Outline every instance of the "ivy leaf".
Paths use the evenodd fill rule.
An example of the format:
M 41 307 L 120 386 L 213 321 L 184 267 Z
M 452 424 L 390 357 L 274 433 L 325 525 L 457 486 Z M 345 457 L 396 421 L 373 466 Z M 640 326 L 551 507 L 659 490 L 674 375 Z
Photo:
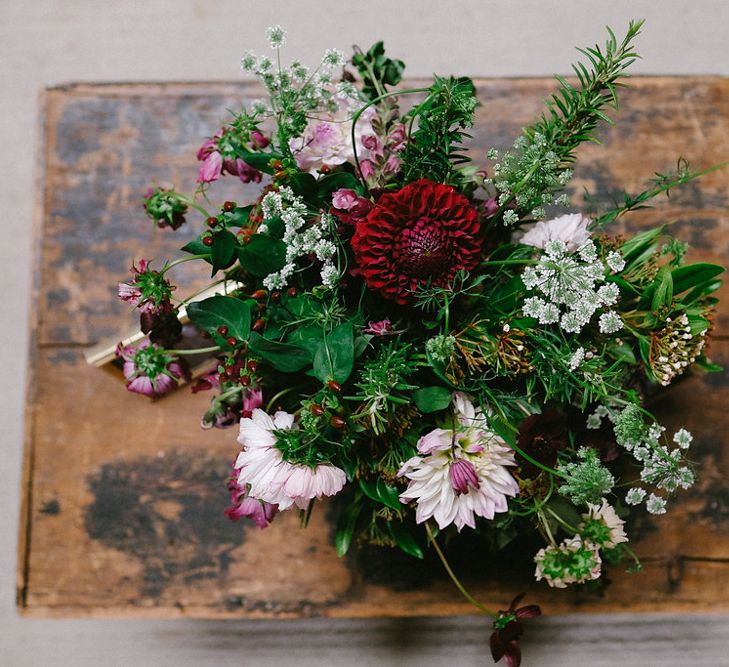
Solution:
M 299 346 L 272 340 L 266 339 L 256 332 L 252 332 L 248 341 L 251 351 L 256 355 L 279 371 L 286 373 L 294 373 L 302 370 L 311 364 L 312 358 L 311 352 Z
M 216 295 L 202 301 L 190 303 L 187 307 L 187 313 L 191 321 L 197 328 L 210 333 L 217 333 L 217 329 L 221 326 L 226 326 L 228 330 L 228 335 L 240 340 L 246 340 L 250 334 L 251 318 L 251 304 L 233 297 L 220 295 Z
M 354 361 L 354 344 L 353 327 L 351 323 L 347 322 L 335 328 L 331 333 L 324 335 L 319 344 L 314 355 L 313 370 L 315 377 L 323 383 L 333 380 L 339 383 L 344 383 L 352 372 Z
M 227 268 L 234 262 L 237 243 L 236 237 L 232 233 L 227 230 L 221 230 L 213 235 L 213 242 L 210 248 L 210 255 L 212 266 L 212 276 L 219 270 Z
M 263 234 L 253 234 L 246 245 L 237 249 L 238 260 L 245 270 L 257 277 L 264 277 L 279 270 L 284 266 L 286 258 L 286 244 L 282 241 Z
M 445 387 L 437 386 L 419 388 L 413 392 L 412 397 L 417 408 L 422 412 L 427 414 L 446 409 L 450 405 L 451 399 L 451 391 Z

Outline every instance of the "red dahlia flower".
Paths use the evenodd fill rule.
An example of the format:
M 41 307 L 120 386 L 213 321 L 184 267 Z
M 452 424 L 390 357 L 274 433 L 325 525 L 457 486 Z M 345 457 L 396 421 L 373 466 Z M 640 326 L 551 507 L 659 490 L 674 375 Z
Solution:
M 366 285 L 399 304 L 405 304 L 411 299 L 413 291 L 419 286 L 428 284 L 443 287 L 450 285 L 457 271 L 473 269 L 479 261 L 482 241 L 479 235 L 479 224 L 477 212 L 467 198 L 450 186 L 422 179 L 406 186 L 397 192 L 382 195 L 367 217 L 358 223 L 351 244 Z

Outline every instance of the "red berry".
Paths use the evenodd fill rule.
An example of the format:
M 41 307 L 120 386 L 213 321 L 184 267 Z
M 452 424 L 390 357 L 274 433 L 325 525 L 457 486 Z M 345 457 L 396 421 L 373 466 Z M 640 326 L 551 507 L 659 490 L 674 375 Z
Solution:
M 252 330 L 256 332 L 260 332 L 265 328 L 265 324 L 266 324 L 264 319 L 258 319 L 253 323 L 252 328 Z
M 218 224 L 218 219 L 215 217 L 211 217 L 207 218 L 206 223 L 209 227 L 213 227 Z
M 292 298 L 297 296 L 298 292 L 297 288 L 295 287 L 290 287 L 287 292 L 288 296 Z
M 243 386 L 247 386 L 246 387 L 250 385 L 251 379 L 249 376 L 243 376 L 240 378 L 240 382 Z
M 324 410 L 322 406 L 317 404 L 313 404 L 309 407 L 311 413 L 317 416 L 321 416 L 324 414 Z
M 340 429 L 345 427 L 346 425 L 346 421 L 340 417 L 336 416 L 332 416 L 330 420 L 330 425 L 335 428 Z
M 212 235 L 208 236 L 204 236 L 202 239 L 202 243 L 206 246 L 209 247 L 213 245 L 214 240 Z
M 328 165 L 325 164 L 320 167 L 319 172 L 323 174 L 327 174 L 330 173 L 331 169 Z
M 268 294 L 267 290 L 262 289 L 258 289 L 260 290 L 257 290 L 251 294 L 251 298 L 257 300 L 265 298 L 269 295 Z
M 257 361 L 253 359 L 249 359 L 246 365 L 248 367 L 247 368 L 250 372 L 255 373 L 257 370 Z
M 327 382 L 327 387 L 331 390 L 337 393 L 341 393 L 341 385 L 335 381 L 331 380 Z
M 223 205 L 223 211 L 228 212 L 232 212 L 236 207 L 236 203 L 231 201 L 225 201 Z
M 271 297 L 274 302 L 276 302 L 280 301 L 281 297 L 281 292 L 279 291 L 275 291 L 271 293 Z
M 279 171 L 283 170 L 283 165 L 281 161 L 279 160 L 274 160 L 271 162 L 271 166 L 274 170 Z
M 237 345 L 238 341 L 235 337 L 231 336 L 230 336 L 226 338 L 226 341 L 229 346 L 234 347 Z
M 224 325 L 222 325 L 217 328 L 217 332 L 222 336 L 227 336 L 228 332 L 228 327 Z

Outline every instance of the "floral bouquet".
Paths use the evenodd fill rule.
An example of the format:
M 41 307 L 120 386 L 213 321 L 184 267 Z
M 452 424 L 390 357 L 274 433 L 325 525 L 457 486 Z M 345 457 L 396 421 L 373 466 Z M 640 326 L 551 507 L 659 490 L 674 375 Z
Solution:
M 305 525 L 317 499 L 338 496 L 337 551 L 344 556 L 352 544 L 389 545 L 419 559 L 432 547 L 463 594 L 494 619 L 493 660 L 519 665 L 522 622 L 540 613 L 536 605 L 519 607 L 521 595 L 504 611 L 491 613 L 464 589 L 446 560 L 448 540 L 464 529 L 484 534 L 495 551 L 521 535 L 538 534 L 544 543 L 533 555 L 536 579 L 558 589 L 599 579 L 603 562 L 639 564 L 628 543 L 623 520 L 636 505 L 655 515 L 666 512 L 671 495 L 694 484 L 694 471 L 685 457 L 693 437 L 684 428 L 670 434 L 645 407 L 647 398 L 694 368 L 717 370 L 705 357 L 721 266 L 686 263 L 686 244 L 669 236 L 666 225 L 630 237 L 610 235 L 609 224 L 699 174 L 679 160 L 677 172 L 658 176 L 645 191 L 591 217 L 569 211 L 568 188 L 578 148 L 615 109 L 626 68 L 638 57 L 632 46 L 642 22 L 632 22 L 622 42 L 610 31 L 605 46 L 584 49 L 573 80 L 557 77 L 559 87 L 542 114 L 502 155 L 492 149 L 475 165 L 464 147 L 478 101 L 468 78 L 437 77 L 428 88 L 398 88 L 405 64 L 386 55 L 381 42 L 350 57 L 330 49 L 314 71 L 297 61 L 282 66 L 283 29 L 268 30 L 274 58 L 245 54 L 241 68 L 258 76 L 269 96 L 238 112 L 199 149 L 199 190 L 193 198 L 159 185 L 145 195 L 145 210 L 158 227 L 178 228 L 192 209 L 205 217 L 203 232 L 184 247 L 185 257 L 153 269 L 149 260 L 139 260 L 118 296 L 140 311 L 144 343 L 117 348 L 129 390 L 157 398 L 189 378 L 188 355 L 215 357 L 191 388 L 215 392 L 202 428 L 237 427 L 239 447 L 230 481 L 229 519 L 248 518 L 264 529 L 282 511 L 297 509 Z M 169 270 L 188 259 L 210 268 L 216 294 L 175 301 Z M 260 197 L 249 203 L 210 204 L 208 186 L 226 175 L 261 184 Z M 187 321 L 207 342 L 195 349 L 179 343 Z

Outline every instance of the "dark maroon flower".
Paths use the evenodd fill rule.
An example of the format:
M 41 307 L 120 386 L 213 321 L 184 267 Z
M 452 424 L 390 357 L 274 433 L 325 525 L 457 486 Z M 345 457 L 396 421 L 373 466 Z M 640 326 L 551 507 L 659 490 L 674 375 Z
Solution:
M 254 498 L 248 496 L 248 484 L 241 485 L 238 481 L 238 470 L 234 467 L 233 472 L 228 482 L 227 486 L 230 493 L 231 504 L 223 513 L 234 522 L 244 517 L 248 518 L 254 521 L 259 528 L 264 528 L 268 526 L 278 511 L 278 505 L 273 504 Z
M 441 287 L 449 286 L 457 272 L 474 268 L 480 259 L 482 241 L 479 235 L 478 214 L 467 198 L 450 186 L 423 179 L 407 185 L 397 192 L 382 195 L 365 220 L 358 223 L 351 244 L 362 276 L 369 287 L 398 304 L 409 303 L 413 291 L 428 284 Z
M 518 642 L 524 631 L 523 622 L 540 615 L 542 611 L 538 605 L 529 605 L 522 607 L 517 607 L 524 597 L 526 593 L 521 593 L 513 599 L 507 611 L 500 611 L 494 622 L 494 630 L 490 639 L 491 654 L 495 663 L 503 659 L 506 667 L 518 667 L 521 663 L 521 649 Z
M 118 283 L 118 297 L 133 306 L 138 307 L 142 313 L 157 315 L 172 312 L 174 309 L 171 303 L 172 292 L 176 289 L 165 279 L 164 274 L 150 268 L 150 261 L 141 258 L 138 266 L 133 264 L 131 268 L 132 278 L 130 283 Z
M 115 353 L 124 361 L 123 372 L 127 382 L 127 389 L 132 392 L 142 394 L 152 398 L 161 397 L 176 388 L 181 381 L 189 379 L 190 374 L 184 361 L 163 349 L 151 344 L 147 341 L 143 341 L 136 349 L 129 346 L 125 347 L 120 344 Z
M 566 414 L 556 410 L 547 410 L 540 414 L 534 414 L 524 419 L 519 426 L 517 445 L 520 450 L 546 467 L 554 468 L 557 462 L 557 453 L 568 445 L 568 435 Z M 540 468 L 527 460 L 517 451 L 515 456 L 519 466 L 519 476 L 523 479 L 534 479 L 542 472 Z

